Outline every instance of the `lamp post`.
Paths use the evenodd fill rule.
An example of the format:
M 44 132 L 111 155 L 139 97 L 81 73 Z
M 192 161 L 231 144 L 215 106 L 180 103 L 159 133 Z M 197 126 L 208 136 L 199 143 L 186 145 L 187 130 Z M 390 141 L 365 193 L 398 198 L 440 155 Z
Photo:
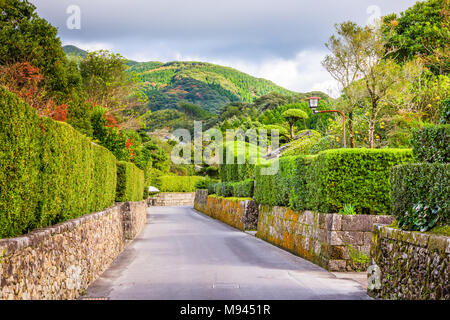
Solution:
M 314 114 L 321 113 L 340 113 L 343 119 L 343 140 L 344 148 L 346 148 L 346 135 L 345 120 L 345 116 L 341 111 L 335 110 L 331 110 L 319 111 L 317 110 L 320 98 L 321 97 L 311 97 L 307 99 L 309 103 L 309 106 Z

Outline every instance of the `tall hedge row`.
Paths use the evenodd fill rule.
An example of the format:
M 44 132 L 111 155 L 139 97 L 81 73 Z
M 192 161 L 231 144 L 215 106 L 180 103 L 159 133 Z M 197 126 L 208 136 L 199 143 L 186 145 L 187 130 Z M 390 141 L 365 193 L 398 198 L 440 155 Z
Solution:
M 221 164 L 219 167 L 219 176 L 222 182 L 233 182 L 240 181 L 248 179 L 253 179 L 255 172 L 256 165 L 247 163 L 242 164 L 238 164 L 234 163 L 235 164 Z M 234 161 L 237 162 L 237 160 Z
M 208 187 L 209 194 L 215 194 L 219 196 L 226 197 L 248 198 L 252 198 L 254 194 L 254 179 L 247 179 L 240 182 L 225 182 L 212 184 L 210 187 Z
M 94 144 L 85 136 L 66 124 L 39 117 L 33 109 L 13 94 L 0 87 L 0 238 L 19 235 L 36 228 L 47 226 L 106 208 L 114 203 L 116 186 L 116 159 L 108 150 Z
M 440 208 L 440 222 L 450 224 L 450 164 L 432 163 L 421 163 L 419 164 L 408 164 L 397 166 L 392 169 L 391 181 L 393 196 L 393 215 L 399 218 L 403 217 L 413 206 L 420 203 L 428 205 L 433 209 Z
M 427 125 L 419 129 L 413 131 L 412 143 L 414 155 L 416 162 L 425 162 L 432 163 L 436 162 L 441 163 L 446 163 L 450 162 L 450 125 L 446 124 L 447 125 Z
M 121 161 L 117 163 L 117 177 L 116 200 L 118 202 L 141 201 L 144 195 L 144 189 L 145 181 L 144 172 L 140 169 L 136 167 L 133 163 Z
M 386 214 L 390 212 L 392 196 L 390 190 L 390 170 L 395 165 L 409 162 L 413 159 L 411 150 L 399 149 L 384 149 L 380 150 L 362 149 L 337 149 L 322 152 L 315 156 L 284 157 L 280 159 L 279 170 L 275 175 L 265 176 L 261 174 L 261 165 L 256 171 L 255 199 L 258 203 L 271 205 L 288 206 L 296 210 L 313 210 L 326 213 L 338 212 L 346 203 L 354 205 L 358 213 L 367 214 Z

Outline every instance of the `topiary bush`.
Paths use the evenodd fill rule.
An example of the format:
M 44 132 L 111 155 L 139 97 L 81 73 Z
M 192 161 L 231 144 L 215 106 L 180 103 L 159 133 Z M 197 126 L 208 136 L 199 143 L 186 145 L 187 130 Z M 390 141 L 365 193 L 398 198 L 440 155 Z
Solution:
M 116 188 L 116 160 L 112 153 L 102 147 L 93 144 L 91 140 L 67 124 L 38 116 L 34 110 L 15 95 L 0 87 L 0 155 L 0 238 L 17 236 L 36 228 L 44 227 L 58 223 L 109 207 L 114 204 Z
M 321 212 L 337 212 L 346 204 L 353 204 L 358 214 L 388 214 L 391 210 L 391 191 L 390 178 L 391 168 L 399 164 L 407 163 L 412 161 L 412 152 L 408 149 L 335 149 L 321 152 L 311 164 L 307 181 L 308 187 L 307 206 Z
M 406 164 L 397 166 L 392 169 L 391 180 L 393 199 L 393 207 L 392 212 L 401 226 L 410 230 L 419 230 L 424 227 L 424 219 L 430 223 L 437 217 L 436 224 L 448 225 L 450 217 L 450 164 L 434 163 L 422 163 L 418 164 Z M 423 207 L 428 207 L 429 212 L 435 211 L 424 218 L 426 211 Z M 413 208 L 420 206 L 418 211 Z
M 174 175 L 170 176 L 162 176 L 158 178 L 159 182 L 158 187 L 161 192 L 195 192 L 197 188 L 196 189 L 196 185 L 199 181 L 206 180 L 206 178 L 198 176 L 179 176 Z
M 413 133 L 412 143 L 414 156 L 417 162 L 427 162 L 432 163 L 436 162 L 443 163 L 448 163 L 450 159 L 450 148 L 448 147 L 450 144 L 450 125 L 446 124 L 441 125 L 427 125 L 419 129 L 414 130 Z
M 390 182 L 389 177 L 391 168 L 395 165 L 410 162 L 412 158 L 412 152 L 408 149 L 385 149 L 381 150 L 367 149 L 337 149 L 322 152 L 315 156 L 302 156 L 281 158 L 279 164 L 279 171 L 275 175 L 265 176 L 260 173 L 261 165 L 256 172 L 255 199 L 258 203 L 271 205 L 288 206 L 296 210 L 314 210 L 325 213 L 333 213 L 338 211 L 348 204 L 352 204 L 359 214 L 386 214 L 390 212 L 391 202 Z
M 144 194 L 144 185 L 145 183 L 144 172 L 135 166 L 133 163 L 120 161 L 122 162 L 117 162 L 117 182 L 116 201 L 119 202 L 142 201 Z

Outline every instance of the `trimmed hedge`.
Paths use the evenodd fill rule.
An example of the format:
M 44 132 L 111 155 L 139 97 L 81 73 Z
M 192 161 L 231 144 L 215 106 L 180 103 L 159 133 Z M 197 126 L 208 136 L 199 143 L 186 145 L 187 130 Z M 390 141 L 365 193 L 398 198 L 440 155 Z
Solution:
M 195 176 L 162 176 L 158 177 L 158 181 L 157 186 L 161 192 L 193 192 L 197 191 L 195 186 L 199 180 L 205 180 L 205 177 Z
M 93 144 L 91 140 L 67 124 L 39 117 L 34 110 L 15 95 L 0 87 L 0 172 L 0 238 L 17 236 L 34 229 L 55 224 L 106 208 L 114 204 L 116 187 L 116 160 L 112 153 L 102 147 Z
M 254 193 L 254 179 L 248 179 L 241 182 L 225 182 L 213 184 L 210 188 L 208 188 L 209 194 L 215 194 L 219 196 L 225 197 L 248 198 L 252 198 Z
M 140 201 L 143 199 L 144 193 L 145 179 L 143 170 L 139 169 L 133 163 L 121 161 L 117 163 L 117 181 L 116 202 L 123 202 Z
M 367 214 L 387 214 L 391 209 L 390 174 L 392 166 L 412 161 L 412 150 L 404 149 L 337 149 L 322 152 L 315 156 L 281 157 L 278 173 L 272 176 L 264 176 L 260 174 L 261 166 L 259 166 L 256 175 L 255 200 L 261 204 L 288 206 L 296 210 L 313 210 L 325 213 L 338 212 L 346 204 L 352 204 L 358 213 Z
M 398 219 L 402 219 L 409 210 L 419 203 L 426 205 L 433 209 L 441 207 L 439 221 L 444 224 L 450 224 L 450 164 L 432 163 L 421 163 L 419 164 L 406 164 L 397 166 L 392 169 L 391 181 L 393 198 L 393 208 L 392 213 Z
M 248 179 L 241 182 L 237 182 L 232 184 L 233 191 L 233 195 L 234 197 L 245 198 L 252 198 L 254 193 L 254 180 L 252 179 Z
M 248 179 L 253 179 L 255 172 L 256 165 L 247 163 L 243 164 L 223 164 L 219 166 L 219 174 L 221 181 L 226 182 L 233 182 L 240 181 Z
M 427 125 L 419 129 L 413 131 L 412 143 L 414 156 L 417 162 L 427 162 L 432 163 L 436 162 L 443 163 L 448 163 L 450 159 L 450 125 Z

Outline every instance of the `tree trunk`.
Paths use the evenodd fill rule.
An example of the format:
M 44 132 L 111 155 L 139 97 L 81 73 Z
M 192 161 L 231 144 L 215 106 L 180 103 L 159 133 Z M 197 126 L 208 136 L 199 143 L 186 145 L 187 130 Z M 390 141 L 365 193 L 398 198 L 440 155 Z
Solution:
M 293 125 L 291 125 L 291 141 L 293 141 L 295 133 L 294 130 L 295 126 Z
M 371 116 L 369 130 L 369 148 L 373 149 L 374 147 L 374 135 L 376 119 L 377 114 L 376 113 L 376 102 L 373 102 L 372 114 Z
M 349 123 L 348 121 L 350 136 L 350 146 L 351 148 L 355 148 L 354 134 L 353 125 L 353 113 L 351 110 L 349 113 Z

